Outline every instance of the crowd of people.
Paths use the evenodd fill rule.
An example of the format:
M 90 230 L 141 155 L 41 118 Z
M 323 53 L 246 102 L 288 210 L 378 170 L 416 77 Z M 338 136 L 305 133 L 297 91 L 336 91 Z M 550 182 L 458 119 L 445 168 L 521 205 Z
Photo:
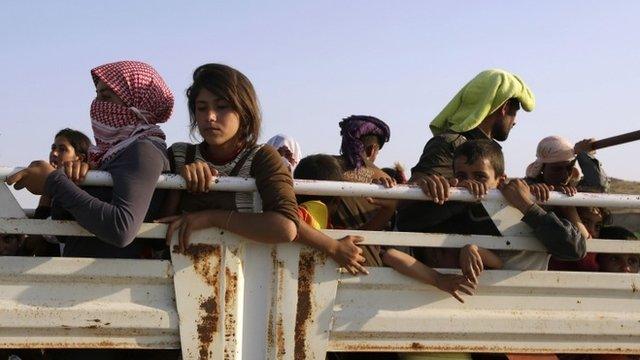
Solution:
M 156 69 L 142 62 L 122 61 L 99 66 L 90 71 L 97 95 L 89 107 L 95 145 L 82 132 L 64 128 L 54 136 L 48 161 L 39 160 L 7 178 L 7 183 L 41 196 L 34 218 L 74 220 L 97 237 L 1 236 L 0 255 L 87 257 L 98 258 L 170 258 L 168 243 L 176 233 L 179 240 L 176 252 L 188 249 L 193 231 L 215 227 L 233 232 L 253 241 L 268 243 L 298 242 L 321 250 L 352 274 L 365 276 L 370 266 L 388 266 L 405 275 L 435 287 L 463 302 L 475 289 L 484 269 L 595 271 L 639 273 L 640 254 L 587 254 L 586 243 L 591 238 L 638 240 L 633 231 L 608 224 L 608 210 L 599 207 L 546 206 L 550 191 L 560 191 L 571 197 L 579 192 L 608 192 L 609 181 L 591 147 L 593 138 L 574 143 L 556 135 L 542 139 L 523 179 L 507 177 L 501 142 L 507 140 L 519 110 L 534 111 L 535 96 L 520 77 L 502 70 L 484 70 L 464 86 L 431 122 L 432 135 L 407 180 L 401 165 L 385 168 L 376 166 L 377 156 L 391 137 L 391 129 L 383 120 L 369 115 L 352 115 L 339 122 L 342 139 L 339 154 L 315 154 L 303 157 L 301 147 L 292 137 L 279 133 L 264 144 L 258 143 L 262 121 L 257 95 L 250 80 L 238 70 L 222 64 L 205 64 L 196 69 L 187 92 L 190 132 L 203 138 L 201 143 L 177 143 L 167 146 L 160 124 L 170 119 L 174 106 L 174 96 Z M 459 249 L 363 246 L 360 235 L 334 239 L 319 230 L 324 229 L 372 230 L 487 235 L 502 235 L 481 204 L 448 201 L 451 187 L 465 188 L 480 201 L 489 190 L 497 189 L 512 206 L 522 213 L 522 220 L 548 250 L 548 254 L 524 251 L 493 251 L 471 244 Z M 417 184 L 432 201 L 405 201 L 355 197 L 295 196 L 293 178 L 381 184 L 388 188 L 405 184 Z M 216 176 L 254 177 L 264 207 L 261 213 L 254 213 L 252 193 L 214 191 L 210 187 Z M 146 220 L 169 224 L 165 240 L 135 239 L 139 228 Z M 187 184 L 187 191 L 154 189 L 158 176 L 168 172 L 182 175 Z M 81 187 L 88 170 L 104 170 L 113 176 L 113 187 Z M 461 274 L 441 273 L 438 268 L 459 268 Z M 71 354 L 65 351 L 63 359 L 82 358 L 88 353 Z M 470 354 L 455 354 L 460 359 L 472 358 Z

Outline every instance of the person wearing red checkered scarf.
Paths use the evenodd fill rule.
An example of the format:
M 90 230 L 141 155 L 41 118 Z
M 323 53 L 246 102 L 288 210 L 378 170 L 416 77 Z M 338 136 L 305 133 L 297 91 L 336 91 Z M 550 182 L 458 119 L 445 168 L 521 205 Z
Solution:
M 98 95 L 91 105 L 90 112 L 96 145 L 89 150 L 89 162 L 92 168 L 99 168 L 136 140 L 142 138 L 149 138 L 156 141 L 164 142 L 165 136 L 163 132 L 157 124 L 166 122 L 171 114 L 174 102 L 174 98 L 170 90 L 158 73 L 149 65 L 141 62 L 133 61 L 120 61 L 99 66 L 91 70 L 91 74 L 98 89 Z M 106 87 L 111 90 L 117 98 L 103 100 L 101 91 Z
M 52 199 L 51 218 L 58 220 L 75 220 L 96 237 L 59 237 L 65 245 L 62 255 L 72 257 L 113 258 L 139 258 L 146 248 L 146 242 L 135 241 L 142 222 L 156 218 L 162 208 L 164 193 L 155 189 L 159 175 L 170 169 L 164 134 L 157 124 L 167 121 L 171 114 L 174 100 L 172 93 L 158 73 L 150 65 L 133 61 L 121 61 L 96 67 L 91 72 L 97 95 L 90 108 L 91 119 L 97 145 L 89 150 L 89 164 L 80 160 L 66 162 L 56 169 L 47 161 L 33 161 L 29 167 L 14 174 L 7 179 L 8 184 L 14 184 L 16 189 L 26 188 L 34 194 L 47 195 Z M 113 180 L 113 187 L 82 186 L 90 167 L 108 172 Z

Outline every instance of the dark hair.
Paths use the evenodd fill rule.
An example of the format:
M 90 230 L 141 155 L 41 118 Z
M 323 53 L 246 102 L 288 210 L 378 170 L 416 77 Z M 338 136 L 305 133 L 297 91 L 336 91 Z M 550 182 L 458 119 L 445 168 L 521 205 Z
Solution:
M 378 144 L 379 149 L 383 149 L 382 148 L 384 144 L 382 137 L 374 134 L 369 134 L 361 137 L 360 140 L 365 146 L 372 145 L 374 142 Z
M 482 159 L 487 159 L 493 168 L 496 176 L 500 176 L 504 175 L 505 166 L 504 165 L 504 157 L 500 146 L 493 141 L 484 139 L 480 140 L 471 140 L 462 144 L 455 149 L 453 159 L 463 156 L 466 158 L 466 164 L 472 164 Z
M 187 89 L 186 93 L 188 100 L 188 106 L 190 118 L 190 129 L 193 134 L 197 126 L 195 115 L 195 105 L 196 99 L 202 89 L 206 89 L 217 97 L 228 102 L 232 109 L 239 114 L 240 120 L 240 125 L 241 139 L 245 144 L 250 146 L 255 144 L 259 136 L 261 124 L 261 115 L 256 93 L 253 86 L 247 77 L 237 70 L 226 65 L 211 63 L 200 66 L 194 71 L 193 78 L 193 84 Z
M 637 235 L 629 230 L 623 227 L 619 226 L 603 226 L 600 231 L 600 238 L 604 239 L 623 240 L 639 240 Z M 598 262 L 602 261 L 601 256 L 607 255 L 604 253 L 598 253 L 596 257 Z
M 88 158 L 88 152 L 89 148 L 92 144 L 90 139 L 83 133 L 77 130 L 72 129 L 68 128 L 64 128 L 56 133 L 54 138 L 62 137 L 66 139 L 70 144 L 74 150 L 77 155 L 83 155 L 85 160 L 89 159 Z
M 516 98 L 511 98 L 506 101 L 508 115 L 515 116 L 518 110 L 520 110 L 520 101 Z
M 382 168 L 381 170 L 391 177 L 392 178 L 398 183 L 396 184 L 406 184 L 407 182 L 406 176 L 404 174 L 404 167 L 398 162 L 396 162 L 393 168 L 389 167 Z
M 623 227 L 619 226 L 604 226 L 600 231 L 600 238 L 607 239 L 630 240 L 638 240 L 638 237 L 634 233 L 627 229 Z
M 333 156 L 322 154 L 316 154 L 305 157 L 299 162 L 294 171 L 294 179 L 316 180 L 333 181 L 343 181 L 343 170 L 337 159 Z M 312 200 L 318 200 L 327 203 L 333 200 L 333 197 L 322 197 L 311 195 L 300 195 L 297 197 L 298 203 L 301 203 Z

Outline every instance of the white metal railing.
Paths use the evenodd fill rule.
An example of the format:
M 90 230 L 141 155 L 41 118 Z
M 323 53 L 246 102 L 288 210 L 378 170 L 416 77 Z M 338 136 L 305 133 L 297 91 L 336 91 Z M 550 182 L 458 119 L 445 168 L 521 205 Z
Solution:
M 348 182 L 302 180 L 294 180 L 294 186 L 296 194 L 308 195 L 337 196 L 371 197 L 410 200 L 431 200 L 416 186 L 400 185 L 387 189 L 380 185 Z M 580 193 L 570 197 L 558 192 L 551 192 L 550 199 L 544 204 L 560 206 L 594 206 L 614 208 L 640 208 L 640 195 Z M 248 178 L 225 177 L 218 177 L 209 189 L 219 191 L 229 191 L 252 192 L 257 190 L 254 179 Z M 163 174 L 158 179 L 157 188 L 168 189 L 186 189 L 186 183 L 181 176 L 173 174 Z M 111 186 L 113 182 L 109 173 L 101 171 L 90 171 L 82 185 L 91 186 Z M 478 200 L 465 189 L 452 187 L 449 201 L 457 201 L 474 202 Z M 504 200 L 499 191 L 491 189 L 483 201 L 492 202 Z M 0 181 L 4 181 L 7 176 L 23 168 L 0 167 Z
M 0 320 L 0 343 L 15 347 L 61 347 L 162 348 L 177 347 L 175 317 L 178 313 L 180 344 L 185 359 L 258 359 L 323 359 L 326 351 L 419 351 L 640 353 L 640 275 L 499 270 L 483 272 L 477 293 L 461 305 L 447 294 L 403 276 L 388 268 L 372 268 L 369 276 L 355 277 L 336 270 L 336 264 L 323 255 L 296 244 L 266 245 L 248 241 L 217 229 L 195 233 L 192 240 L 194 251 L 183 254 L 172 252 L 172 261 L 91 259 L 0 259 L 0 315 L 16 311 L 9 321 Z M 492 192 L 483 203 L 504 236 L 468 236 L 437 234 L 369 232 L 327 230 L 327 234 L 335 238 L 356 233 L 366 237 L 364 244 L 439 247 L 460 247 L 471 242 L 490 249 L 546 255 L 543 247 L 520 222 L 521 214 L 506 205 L 498 192 Z M 384 189 L 378 185 L 296 181 L 296 193 L 344 196 L 366 196 L 420 200 L 426 198 L 415 186 Z M 5 201 L 0 206 L 0 233 L 84 236 L 92 235 L 74 222 L 17 219 Z M 554 193 L 548 204 L 640 208 L 638 195 L 579 194 L 572 198 Z M 589 252 L 640 252 L 640 242 L 613 240 L 588 240 Z M 212 189 L 226 191 L 256 191 L 251 179 L 219 178 Z M 166 224 L 143 224 L 138 237 L 164 239 Z M 158 187 L 171 188 L 185 187 L 180 177 L 162 175 Z M 109 185 L 108 174 L 90 172 L 85 185 Z M 476 201 L 463 190 L 453 190 L 451 200 Z M 0 180 L 16 169 L 0 167 Z M 144 268 L 128 279 L 138 264 L 151 264 Z M 175 294 L 175 305 L 165 302 L 170 293 Z M 0 200 L 9 190 L 0 183 Z M 82 290 L 86 296 L 79 301 L 71 301 Z M 88 320 L 100 320 L 83 327 Z M 118 341 L 106 340 L 110 335 Z

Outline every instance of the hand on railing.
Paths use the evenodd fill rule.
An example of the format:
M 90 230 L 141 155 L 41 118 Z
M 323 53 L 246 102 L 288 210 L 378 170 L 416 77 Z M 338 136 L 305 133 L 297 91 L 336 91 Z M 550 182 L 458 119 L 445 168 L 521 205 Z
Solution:
M 212 228 L 210 212 L 208 211 L 198 211 L 195 212 L 171 216 L 155 220 L 155 222 L 168 224 L 168 227 L 165 239 L 168 246 L 171 244 L 171 241 L 175 232 L 178 231 L 179 237 L 178 245 L 182 253 L 188 248 L 190 239 L 192 232 L 210 227 Z
M 396 180 L 389 176 L 385 174 L 387 176 L 382 176 L 378 178 L 372 179 L 371 183 L 375 184 L 382 185 L 386 188 L 391 188 L 397 185 Z
M 44 193 L 45 183 L 47 178 L 55 169 L 51 164 L 43 160 L 39 160 L 31 163 L 28 167 L 17 172 L 7 177 L 6 181 L 8 185 L 14 185 L 15 190 L 19 190 L 25 188 L 32 193 L 37 195 L 41 195 Z
M 194 193 L 206 193 L 210 191 L 210 186 L 213 181 L 214 177 L 218 176 L 218 172 L 212 164 L 201 161 L 196 161 L 186 165 L 181 170 L 181 176 L 185 179 L 187 187 L 187 191 Z
M 463 273 L 469 280 L 475 284 L 479 283 L 478 282 L 478 278 L 484 269 L 483 261 L 479 252 L 478 246 L 474 245 L 467 245 L 460 249 L 459 260 L 459 264 L 461 269 Z
M 475 196 L 477 200 L 480 200 L 486 196 L 488 191 L 487 185 L 479 181 L 468 179 L 460 181 L 455 180 L 451 182 L 451 185 L 454 186 L 465 188 L 473 195 Z
M 563 185 L 559 186 L 554 186 L 554 188 L 555 190 L 563 193 L 566 195 L 571 197 L 576 195 L 578 191 L 576 187 L 574 186 L 566 185 Z
M 527 211 L 534 203 L 531 197 L 531 188 L 523 179 L 512 179 L 508 182 L 501 182 L 498 186 L 498 188 L 504 197 L 510 205 L 516 208 L 525 215 Z M 546 190 L 544 187 L 539 187 L 541 192 L 543 197 Z M 547 196 L 548 198 L 548 192 L 546 192 Z
M 550 192 L 554 190 L 554 188 L 552 185 L 548 185 L 543 183 L 541 183 L 537 184 L 527 185 L 529 189 L 530 194 L 534 196 L 538 201 L 543 202 L 547 201 L 549 198 Z
M 86 178 L 87 174 L 91 169 L 88 163 L 79 160 L 77 161 L 68 161 L 63 164 L 64 171 L 68 178 L 72 180 L 74 183 L 79 184 L 83 182 Z
M 369 274 L 368 270 L 362 265 L 365 261 L 365 259 L 362 255 L 363 251 L 357 244 L 365 240 L 360 236 L 353 236 L 349 235 L 337 240 L 335 248 L 330 251 L 329 254 L 332 259 L 342 267 L 343 267 L 353 275 L 357 275 L 358 273 L 365 274 Z
M 430 197 L 432 201 L 438 204 L 443 205 L 447 201 L 449 197 L 450 187 L 454 186 L 453 183 L 457 183 L 457 180 L 448 180 L 444 177 L 439 175 L 427 175 L 427 176 L 417 181 L 417 185 L 422 189 L 423 193 Z

